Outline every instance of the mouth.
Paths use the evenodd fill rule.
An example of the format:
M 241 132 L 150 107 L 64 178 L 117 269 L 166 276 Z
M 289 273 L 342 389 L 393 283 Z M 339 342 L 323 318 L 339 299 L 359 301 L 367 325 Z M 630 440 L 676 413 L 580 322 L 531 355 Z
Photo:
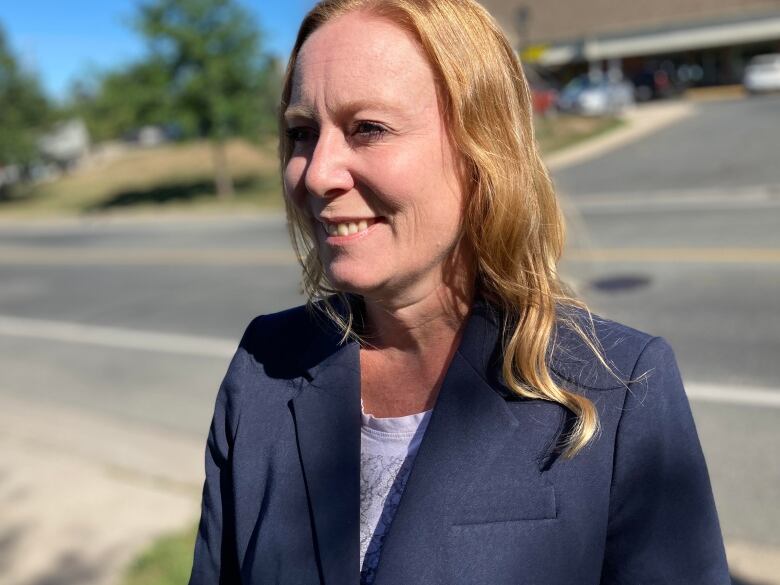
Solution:
M 320 222 L 324 230 L 329 238 L 349 238 L 352 236 L 359 236 L 365 234 L 373 226 L 382 221 L 382 217 L 372 217 L 368 218 L 320 218 Z

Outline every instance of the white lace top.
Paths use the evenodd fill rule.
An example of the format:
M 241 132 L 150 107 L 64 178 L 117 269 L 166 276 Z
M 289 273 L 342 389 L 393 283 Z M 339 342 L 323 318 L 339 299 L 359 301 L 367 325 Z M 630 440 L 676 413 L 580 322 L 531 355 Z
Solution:
M 429 420 L 432 409 L 419 413 L 401 417 L 377 418 L 363 411 L 361 430 L 361 477 L 360 538 L 361 585 L 369 585 L 373 583 L 384 539 L 402 495 L 410 470 Z

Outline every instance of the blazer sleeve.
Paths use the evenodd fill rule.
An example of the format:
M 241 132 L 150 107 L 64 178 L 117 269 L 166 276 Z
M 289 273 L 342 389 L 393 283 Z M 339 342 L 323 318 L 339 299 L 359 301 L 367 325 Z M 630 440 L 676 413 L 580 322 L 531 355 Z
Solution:
M 229 373 L 220 387 L 216 401 L 215 409 L 208 436 L 206 449 L 205 466 L 206 477 L 203 490 L 201 515 L 195 547 L 193 564 L 189 585 L 223 585 L 240 583 L 239 568 L 235 538 L 235 524 L 233 498 L 231 464 L 231 455 L 234 432 L 234 394 L 231 390 Z
M 663 338 L 654 338 L 645 346 L 636 364 L 617 430 L 605 558 L 602 574 L 602 585 L 646 584 L 671 585 L 730 585 L 730 581 L 717 514 L 706 465 L 674 355 L 668 343 Z

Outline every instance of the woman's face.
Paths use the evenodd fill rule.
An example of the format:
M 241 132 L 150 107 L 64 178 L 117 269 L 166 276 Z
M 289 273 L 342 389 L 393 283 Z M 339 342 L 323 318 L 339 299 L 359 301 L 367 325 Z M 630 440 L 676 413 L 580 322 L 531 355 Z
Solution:
M 439 107 L 433 72 L 415 39 L 388 20 L 357 11 L 337 18 L 315 31 L 303 45 L 295 68 L 290 104 L 284 115 L 294 151 L 283 175 L 287 195 L 312 218 L 320 257 L 330 282 L 339 289 L 375 298 L 413 301 L 437 288 L 444 282 L 443 266 L 459 237 L 462 197 L 455 161 Z

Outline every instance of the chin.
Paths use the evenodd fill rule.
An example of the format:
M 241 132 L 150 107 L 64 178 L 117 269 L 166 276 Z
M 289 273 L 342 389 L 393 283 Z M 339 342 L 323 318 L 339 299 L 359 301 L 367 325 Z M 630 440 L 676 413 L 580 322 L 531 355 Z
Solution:
M 329 266 L 326 266 L 325 272 L 329 281 L 335 289 L 345 293 L 351 293 L 361 295 L 368 295 L 382 288 L 382 283 L 375 271 L 367 267 L 363 268 L 353 265 L 347 266 L 342 263 L 337 262 Z

